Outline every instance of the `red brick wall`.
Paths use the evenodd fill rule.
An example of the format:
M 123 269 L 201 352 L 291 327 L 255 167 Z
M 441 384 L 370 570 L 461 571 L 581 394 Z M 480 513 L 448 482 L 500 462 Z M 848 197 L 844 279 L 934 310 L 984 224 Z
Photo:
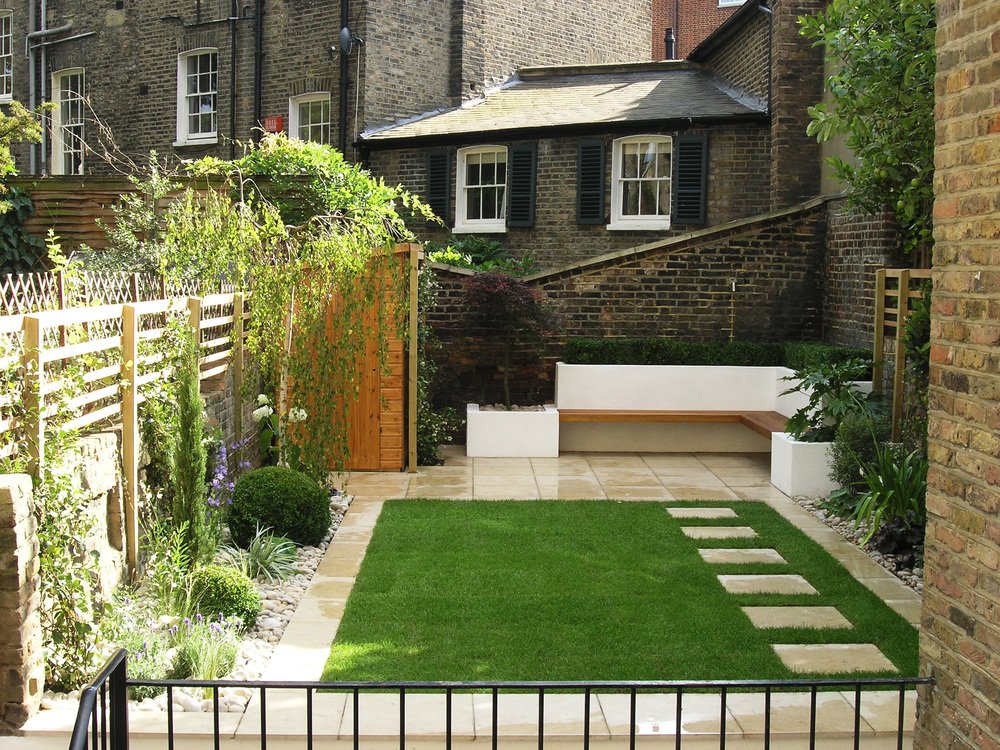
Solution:
M 664 33 L 666 28 L 673 28 L 676 42 L 674 59 L 684 59 L 699 44 L 736 11 L 741 6 L 737 5 L 720 7 L 719 0 L 662 0 L 653 0 L 652 15 L 653 22 L 652 37 L 652 59 L 657 60 L 665 59 Z
M 921 671 L 936 678 L 937 685 L 922 692 L 914 746 L 920 750 L 943 748 L 1000 748 L 1000 499 L 1000 242 L 1000 190 L 996 177 L 1000 170 L 1000 17 L 996 3 L 973 4 L 944 0 L 937 3 L 938 29 L 934 284 L 930 386 L 928 516 L 921 643 Z

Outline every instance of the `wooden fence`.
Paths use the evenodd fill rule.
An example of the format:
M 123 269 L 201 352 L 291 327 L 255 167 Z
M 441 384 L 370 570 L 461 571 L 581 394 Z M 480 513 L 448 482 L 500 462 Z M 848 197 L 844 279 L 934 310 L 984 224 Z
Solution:
M 873 375 L 873 387 L 878 393 L 885 389 L 885 367 L 891 362 L 892 433 L 893 441 L 899 438 L 903 411 L 905 356 L 905 348 L 901 340 L 913 301 L 922 298 L 924 286 L 930 282 L 932 272 L 928 269 L 880 269 L 876 276 L 876 307 L 874 331 L 873 358 L 875 365 Z
M 241 393 L 244 367 L 244 330 L 248 312 L 242 294 L 221 294 L 202 297 L 159 299 L 153 301 L 37 312 L 30 314 L 0 317 L 0 336 L 5 344 L 0 366 L 4 371 L 19 363 L 24 367 L 22 424 L 17 424 L 11 408 L 17 405 L 18 393 L 0 395 L 0 432 L 11 434 L 18 429 L 24 436 L 30 470 L 36 474 L 42 463 L 47 420 L 58 419 L 61 429 L 82 430 L 120 421 L 122 428 L 122 456 L 126 534 L 126 559 L 130 570 L 136 570 L 138 525 L 137 504 L 139 453 L 138 407 L 145 401 L 148 388 L 173 374 L 164 354 L 150 345 L 164 335 L 169 315 L 185 315 L 201 346 L 200 379 L 214 378 L 232 369 L 235 393 Z M 234 410 L 237 434 L 242 434 L 242 409 Z M 4 446 L 4 454 L 11 455 L 13 443 Z

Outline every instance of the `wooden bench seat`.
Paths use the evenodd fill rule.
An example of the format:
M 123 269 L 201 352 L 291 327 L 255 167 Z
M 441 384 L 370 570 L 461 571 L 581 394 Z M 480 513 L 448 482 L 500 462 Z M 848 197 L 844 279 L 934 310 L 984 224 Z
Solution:
M 775 432 L 784 432 L 788 417 L 778 412 L 770 411 L 710 411 L 688 410 L 617 410 L 595 409 L 559 409 L 559 421 L 569 423 L 730 423 L 741 424 L 768 438 Z

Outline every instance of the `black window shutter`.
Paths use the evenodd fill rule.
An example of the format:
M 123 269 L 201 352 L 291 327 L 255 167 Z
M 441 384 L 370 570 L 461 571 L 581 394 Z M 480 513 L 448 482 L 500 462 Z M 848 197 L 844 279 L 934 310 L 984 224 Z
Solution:
M 512 146 L 509 151 L 508 212 L 508 227 L 533 227 L 535 222 L 536 161 L 537 155 L 536 143 Z
M 447 151 L 433 151 L 427 154 L 427 177 L 426 202 L 438 217 L 447 224 L 450 222 L 451 194 L 451 154 Z
M 672 211 L 671 224 L 676 225 L 692 225 L 703 226 L 706 222 L 707 148 L 707 137 L 703 134 L 678 135 L 673 139 L 672 162 Z
M 577 174 L 577 224 L 603 224 L 605 219 L 605 187 L 604 180 L 606 165 L 606 153 L 604 140 L 583 140 L 578 143 Z

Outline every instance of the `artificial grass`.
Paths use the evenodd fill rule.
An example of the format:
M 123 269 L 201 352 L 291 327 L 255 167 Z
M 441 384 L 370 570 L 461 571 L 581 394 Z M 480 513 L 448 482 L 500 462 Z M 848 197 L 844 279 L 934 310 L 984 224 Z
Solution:
M 906 675 L 917 674 L 917 631 L 855 580 L 823 550 L 762 502 L 675 503 L 594 501 L 483 502 L 470 501 L 408 500 L 386 502 L 358 575 L 323 674 L 324 681 L 415 680 L 585 680 L 784 679 L 804 676 L 790 673 L 771 650 L 771 643 L 872 642 Z M 751 604 L 835 605 L 854 624 L 851 631 L 754 628 L 739 606 Z M 801 573 L 820 592 L 818 596 L 732 595 L 722 590 L 717 573 Z M 709 565 L 697 553 L 697 547 L 775 547 L 789 565 Z M 690 540 L 681 533 L 681 525 L 752 525 L 760 535 L 754 540 Z M 739 518 L 720 520 L 672 519 L 665 508 L 700 505 L 734 508 Z

